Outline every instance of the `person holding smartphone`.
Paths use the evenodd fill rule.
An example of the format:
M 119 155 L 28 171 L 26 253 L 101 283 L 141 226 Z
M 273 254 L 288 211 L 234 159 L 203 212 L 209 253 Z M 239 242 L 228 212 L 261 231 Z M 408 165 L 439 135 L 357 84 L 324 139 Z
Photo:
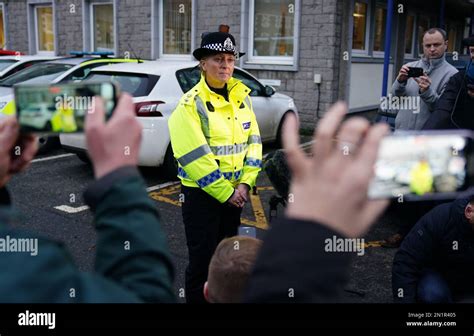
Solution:
M 420 130 L 431 116 L 450 78 L 458 72 L 456 68 L 449 64 L 445 58 L 448 42 L 446 32 L 439 28 L 431 28 L 423 34 L 423 56 L 420 60 L 405 64 L 401 69 L 392 87 L 391 93 L 394 97 L 409 98 L 409 106 L 401 106 L 397 113 L 395 123 L 395 130 Z M 432 202 L 423 202 L 416 205 L 394 202 L 390 209 L 396 212 L 400 222 L 399 231 L 383 240 L 382 246 L 391 248 L 399 247 L 404 237 L 421 216 L 433 207 Z
M 420 60 L 403 65 L 392 87 L 391 93 L 393 97 L 410 97 L 411 100 L 409 106 L 401 106 L 397 113 L 395 124 L 395 130 L 420 130 L 432 113 L 439 98 L 442 94 L 447 83 L 452 76 L 457 73 L 457 69 L 448 63 L 445 58 L 448 42 L 446 32 L 439 28 L 432 28 L 425 32 L 423 36 L 423 56 Z M 418 68 L 422 73 L 417 73 Z
M 439 101 L 434 112 L 423 127 L 423 129 L 453 129 L 458 128 L 474 130 L 474 120 L 472 116 L 472 111 L 474 111 L 474 34 L 462 41 L 464 45 L 468 48 L 471 60 L 466 70 L 461 71 L 451 78 L 446 87 L 446 89 Z
M 184 95 L 170 118 L 168 123 L 173 153 L 178 162 L 178 176 L 181 180 L 184 199 L 182 205 L 182 211 L 189 255 L 189 263 L 186 270 L 185 283 L 186 302 L 191 303 L 205 303 L 203 287 L 206 280 L 209 263 L 216 247 L 223 238 L 236 235 L 243 206 L 249 199 L 249 190 L 255 186 L 257 177 L 262 165 L 262 147 L 260 135 L 250 96 L 250 89 L 241 82 L 232 77 L 236 59 L 244 54 L 237 51 L 234 37 L 228 33 L 228 26 L 221 26 L 221 31 L 205 34 L 202 39 L 201 46 L 193 52 L 201 70 L 201 78 L 198 84 Z

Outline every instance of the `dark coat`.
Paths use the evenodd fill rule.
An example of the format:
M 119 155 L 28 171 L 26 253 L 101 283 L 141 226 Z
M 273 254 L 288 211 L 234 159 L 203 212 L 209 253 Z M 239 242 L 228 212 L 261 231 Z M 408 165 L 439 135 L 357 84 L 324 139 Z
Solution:
M 340 252 L 332 253 L 325 250 L 326 240 L 338 235 L 337 233 L 328 229 L 323 225 L 313 222 L 284 218 L 274 223 L 266 236 L 248 284 L 244 298 L 244 302 L 265 303 L 274 303 L 279 302 L 288 303 L 305 302 L 309 303 L 334 302 L 339 301 L 343 289 L 348 280 L 348 272 L 352 254 L 348 252 Z
M 5 190 L 0 190 L 0 201 L 4 204 L 0 208 L 0 238 L 38 238 L 37 255 L 33 256 L 28 252 L 0 253 L 0 302 L 39 303 L 73 303 L 96 302 L 104 303 L 117 302 L 129 303 L 150 302 L 176 302 L 173 286 L 174 272 L 164 233 L 161 227 L 156 206 L 145 191 L 146 187 L 136 168 L 125 167 L 109 174 L 93 184 L 86 194 L 86 202 L 94 212 L 97 239 L 95 268 L 93 273 L 81 272 L 62 243 L 10 228 L 6 224 L 15 220 L 11 207 L 7 205 L 9 200 Z M 130 243 L 130 249 L 125 248 L 126 242 Z
M 464 210 L 468 202 L 467 197 L 450 203 L 441 204 L 423 216 L 405 238 L 394 259 L 392 273 L 392 288 L 395 301 L 400 302 L 415 302 L 418 282 L 423 271 L 429 269 L 439 272 L 447 282 L 454 297 L 473 292 L 474 284 L 474 229 L 468 222 L 464 215 Z M 398 296 L 402 292 L 402 297 Z
M 434 111 L 423 127 L 422 130 L 443 129 L 454 129 L 458 128 L 474 130 L 474 98 L 470 98 L 467 93 L 466 82 L 464 78 L 465 74 L 465 70 L 460 72 L 451 77 L 443 94 L 438 101 Z M 459 97 L 456 103 L 456 99 L 459 93 Z M 457 106 L 454 108 L 455 102 Z

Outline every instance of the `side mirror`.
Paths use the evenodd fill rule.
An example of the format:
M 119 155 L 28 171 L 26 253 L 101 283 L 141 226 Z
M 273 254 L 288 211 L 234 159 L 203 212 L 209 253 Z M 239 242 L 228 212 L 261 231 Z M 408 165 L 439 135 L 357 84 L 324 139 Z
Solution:
M 266 85 L 265 88 L 265 94 L 268 98 L 269 97 L 275 94 L 276 91 L 275 90 L 272 86 Z

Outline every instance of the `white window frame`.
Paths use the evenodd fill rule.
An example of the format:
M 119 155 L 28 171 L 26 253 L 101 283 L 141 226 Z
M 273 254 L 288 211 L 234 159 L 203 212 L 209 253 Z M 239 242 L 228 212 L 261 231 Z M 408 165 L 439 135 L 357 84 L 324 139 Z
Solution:
M 192 56 L 192 52 L 195 48 L 196 21 L 197 10 L 196 7 L 196 0 L 191 0 L 191 45 L 189 54 L 166 54 L 162 51 L 164 51 L 164 0 L 158 0 L 158 21 L 159 19 L 158 28 L 158 34 L 159 38 L 158 47 L 158 57 L 161 59 L 182 60 L 185 61 L 194 60 L 194 57 Z M 155 30 L 154 26 L 152 23 L 152 30 Z M 156 1 L 152 0 L 152 6 Z
M 50 55 L 54 56 L 56 51 L 56 36 L 54 12 L 54 7 L 52 3 L 50 4 L 42 4 L 34 5 L 33 10 L 34 20 L 33 20 L 35 39 L 35 49 L 37 55 Z M 52 11 L 52 15 L 53 37 L 53 41 L 54 49 L 53 51 L 49 51 L 39 50 L 39 39 L 38 22 L 37 9 L 40 8 L 45 8 L 47 7 L 51 7 Z
M 385 51 L 375 51 L 374 49 L 375 41 L 375 37 L 376 19 L 375 15 L 377 8 L 381 8 L 385 10 L 386 12 L 385 23 L 385 27 L 382 28 L 385 30 L 385 38 L 386 38 L 387 31 L 386 30 L 386 26 L 388 15 L 387 5 L 383 3 L 376 1 L 374 5 L 374 15 L 372 19 L 373 19 L 373 31 L 371 31 L 373 43 L 371 44 L 372 52 L 373 57 L 379 58 L 383 58 L 385 55 Z M 385 39 L 382 42 L 385 48 Z
M 3 47 L 3 49 L 8 49 L 7 46 L 8 46 L 7 31 L 7 26 L 6 21 L 7 23 L 7 18 L 5 10 L 5 4 L 2 2 L 0 2 L 0 10 L 2 11 L 3 15 L 3 23 L 4 39 L 5 43 Z M 0 47 L 2 47 L 1 45 Z
M 113 21 L 114 46 L 113 49 L 105 49 L 101 51 L 108 51 L 113 52 L 115 53 L 117 36 L 116 35 L 116 20 L 114 12 L 115 9 L 114 2 L 110 1 L 111 2 L 95 2 L 91 1 L 89 5 L 90 5 L 89 19 L 90 23 L 90 50 L 93 51 L 98 51 L 94 49 L 95 40 L 94 13 L 94 6 L 102 6 L 106 5 L 108 6 L 112 5 Z
M 365 49 L 352 49 L 352 55 L 356 57 L 369 57 L 370 40 L 372 24 L 372 19 L 371 21 L 372 13 L 372 9 L 371 2 L 368 0 L 353 0 L 353 4 L 355 9 L 355 3 L 358 2 L 364 3 L 367 5 L 366 24 L 365 29 L 366 27 L 365 33 L 366 31 L 365 38 Z
M 300 22 L 301 4 L 299 0 L 294 1 L 295 8 L 294 23 L 294 33 L 293 56 L 253 56 L 254 38 L 255 7 L 255 0 L 249 0 L 249 19 L 248 42 L 247 59 L 246 64 L 267 64 L 274 65 L 295 66 L 297 61 L 299 46 L 299 32 Z
M 407 53 L 403 53 L 405 54 L 405 58 L 415 58 L 415 51 L 417 44 L 416 37 L 416 32 L 418 25 L 417 26 L 418 21 L 416 13 L 412 12 L 408 12 L 407 17 L 407 25 L 408 23 L 408 17 L 411 16 L 414 18 L 413 23 L 412 41 L 411 50 L 412 52 L 408 54 Z M 405 42 L 406 44 L 406 39 Z

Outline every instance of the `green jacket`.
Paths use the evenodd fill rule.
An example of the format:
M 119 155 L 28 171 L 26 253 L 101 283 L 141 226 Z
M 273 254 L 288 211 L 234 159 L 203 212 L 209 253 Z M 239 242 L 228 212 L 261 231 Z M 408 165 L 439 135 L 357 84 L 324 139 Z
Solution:
M 93 274 L 79 271 L 64 244 L 6 227 L 16 219 L 10 206 L 3 204 L 0 208 L 0 250 L 0 294 L 0 302 L 39 303 L 81 303 L 90 302 L 105 303 L 176 302 L 173 287 L 174 270 L 167 245 L 166 238 L 159 222 L 159 215 L 154 204 L 147 195 L 144 183 L 135 167 L 123 167 L 94 182 L 84 196 L 87 203 L 94 213 L 97 238 L 95 268 Z M 25 252 L 5 252 L 3 242 L 18 238 L 31 239 L 37 238 L 37 254 Z M 4 202 L 8 204 L 8 196 L 4 190 L 0 195 Z

